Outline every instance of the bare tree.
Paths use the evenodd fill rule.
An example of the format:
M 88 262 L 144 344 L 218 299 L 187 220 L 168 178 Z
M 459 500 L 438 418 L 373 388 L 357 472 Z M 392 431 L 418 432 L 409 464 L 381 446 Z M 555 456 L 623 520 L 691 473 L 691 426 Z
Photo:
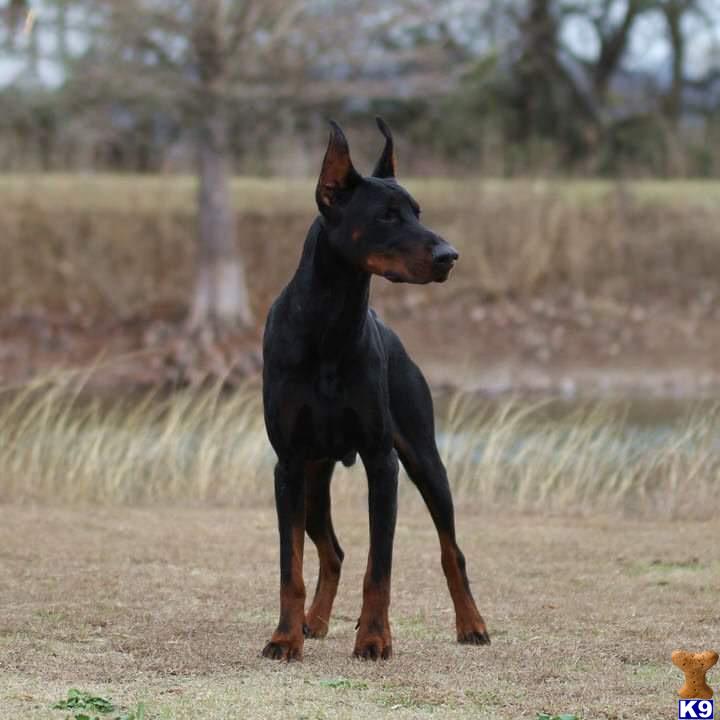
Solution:
M 672 124 L 677 125 L 680 119 L 684 107 L 683 96 L 686 85 L 686 65 L 688 45 L 691 35 L 684 26 L 685 22 L 692 17 L 712 25 L 713 17 L 706 3 L 702 0 L 656 0 L 657 6 L 662 13 L 665 20 L 668 41 L 671 49 L 671 59 L 672 67 L 670 87 L 665 97 L 664 106 L 666 116 Z
M 641 14 L 652 7 L 651 0 L 629 0 L 619 14 L 618 19 L 613 19 L 615 4 L 613 0 L 603 0 L 587 10 L 588 16 L 596 32 L 600 48 L 597 58 L 591 65 L 591 73 L 595 98 L 599 106 L 606 105 L 610 81 L 616 74 L 627 48 L 634 23 Z
M 83 6 L 82 22 L 90 45 L 72 66 L 72 83 L 79 101 L 86 107 L 124 103 L 145 112 L 152 107 L 191 131 L 196 155 L 198 232 L 196 277 L 188 323 L 190 330 L 213 329 L 219 331 L 252 326 L 253 320 L 242 259 L 236 250 L 236 225 L 230 185 L 231 171 L 228 150 L 228 109 L 231 103 L 251 102 L 258 92 L 266 92 L 278 76 L 291 85 L 302 69 L 289 37 L 306 6 L 301 0 L 241 0 L 123 0 L 75 0 L 73 6 Z
M 621 2 L 614 0 L 559 0 L 564 16 L 569 17 L 575 15 L 585 18 L 594 29 L 599 47 L 597 57 L 584 63 L 592 80 L 593 92 L 598 108 L 608 105 L 608 92 L 611 81 L 621 69 L 622 62 L 629 46 L 633 30 L 639 18 L 648 13 L 659 13 L 665 21 L 666 37 L 670 49 L 671 67 L 671 83 L 662 103 L 665 117 L 676 126 L 684 109 L 683 94 L 686 84 L 686 66 L 688 46 L 693 34 L 687 22 L 691 18 L 712 27 L 718 20 L 716 0 L 628 0 Z
M 235 249 L 236 226 L 229 184 L 226 97 L 228 53 L 228 41 L 223 30 L 228 20 L 226 4 L 223 0 L 192 0 L 192 44 L 197 70 L 196 105 L 201 111 L 195 110 L 198 178 L 198 214 L 199 262 L 190 320 L 190 329 L 199 329 L 210 323 L 251 325 L 253 321 L 242 262 Z

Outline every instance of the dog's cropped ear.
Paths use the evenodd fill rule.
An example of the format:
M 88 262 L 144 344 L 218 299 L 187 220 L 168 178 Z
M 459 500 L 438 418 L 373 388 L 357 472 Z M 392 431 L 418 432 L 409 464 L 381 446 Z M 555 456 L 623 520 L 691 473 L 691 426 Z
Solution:
M 320 212 L 327 217 L 332 218 L 337 217 L 340 207 L 346 204 L 356 186 L 361 182 L 362 178 L 354 168 L 351 160 L 348 143 L 342 129 L 331 119 L 330 137 L 316 189 L 316 199 Z
M 396 175 L 396 161 L 392 134 L 389 128 L 382 118 L 378 116 L 376 122 L 386 141 L 384 149 L 377 163 L 373 172 L 373 177 L 380 178 L 394 178 Z

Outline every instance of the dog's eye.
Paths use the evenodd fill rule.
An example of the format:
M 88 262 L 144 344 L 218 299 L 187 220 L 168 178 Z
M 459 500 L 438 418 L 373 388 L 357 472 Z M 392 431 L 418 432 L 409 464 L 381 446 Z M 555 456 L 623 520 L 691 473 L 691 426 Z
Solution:
M 393 208 L 389 208 L 377 219 L 383 223 L 394 223 L 400 220 L 400 215 L 397 209 Z

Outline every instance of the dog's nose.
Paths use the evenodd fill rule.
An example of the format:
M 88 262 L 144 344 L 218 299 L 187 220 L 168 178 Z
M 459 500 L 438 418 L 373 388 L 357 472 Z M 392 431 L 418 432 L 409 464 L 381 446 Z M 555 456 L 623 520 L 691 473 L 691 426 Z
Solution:
M 447 245 L 443 247 L 435 248 L 433 252 L 433 264 L 437 266 L 451 266 L 458 259 L 459 255 L 457 251 L 451 246 Z

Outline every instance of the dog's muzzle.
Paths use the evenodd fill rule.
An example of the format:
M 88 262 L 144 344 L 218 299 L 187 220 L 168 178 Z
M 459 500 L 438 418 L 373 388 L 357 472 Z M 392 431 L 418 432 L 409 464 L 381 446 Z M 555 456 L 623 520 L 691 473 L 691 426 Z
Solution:
M 459 257 L 458 252 L 451 246 L 446 244 L 433 250 L 432 267 L 432 273 L 433 281 L 438 282 L 444 282 L 447 278 Z

